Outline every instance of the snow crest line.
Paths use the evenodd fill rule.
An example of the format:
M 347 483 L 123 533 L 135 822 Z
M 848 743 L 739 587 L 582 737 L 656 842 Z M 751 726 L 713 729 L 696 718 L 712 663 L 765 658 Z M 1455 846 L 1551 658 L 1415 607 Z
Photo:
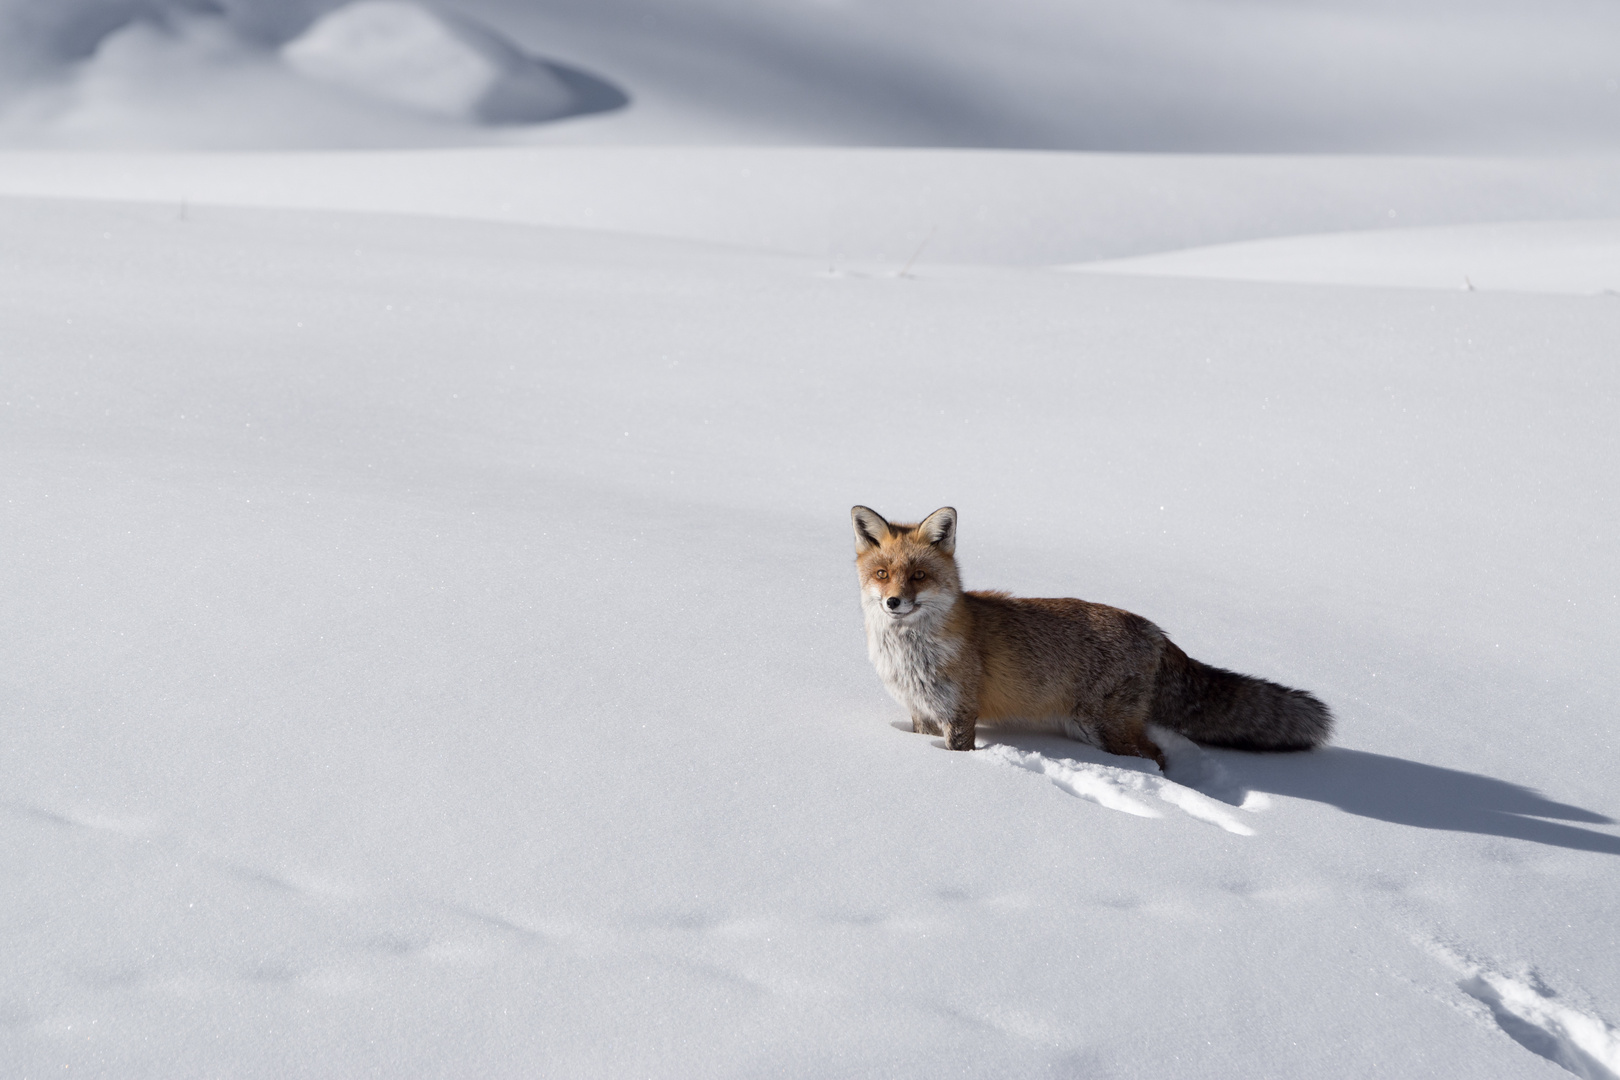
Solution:
M 1525 979 L 1508 976 L 1466 958 L 1439 943 L 1429 943 L 1429 951 L 1463 977 L 1456 983 L 1458 989 L 1488 1008 L 1498 1028 L 1521 1045 L 1585 1080 L 1620 1080 L 1620 1032 L 1600 1019 L 1556 1001 L 1556 992 L 1546 987 L 1532 971 Z
M 1216 799 L 1163 777 L 1131 769 L 1064 758 L 1049 757 L 1037 751 L 1021 749 L 1003 744 L 994 744 L 981 748 L 975 755 L 984 760 L 1015 767 L 1043 775 L 1064 791 L 1107 808 L 1142 817 L 1159 818 L 1163 813 L 1138 796 L 1156 798 L 1181 810 L 1190 816 L 1238 835 L 1253 836 L 1256 831 L 1241 821 Z

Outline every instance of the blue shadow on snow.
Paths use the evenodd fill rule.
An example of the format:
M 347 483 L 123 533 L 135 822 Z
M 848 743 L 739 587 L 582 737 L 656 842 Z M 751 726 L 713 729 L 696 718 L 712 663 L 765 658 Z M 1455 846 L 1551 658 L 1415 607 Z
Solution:
M 1362 751 L 1331 747 L 1302 754 L 1258 755 L 1235 752 L 1219 752 L 1220 763 L 1244 786 L 1263 792 L 1326 803 L 1352 814 L 1412 827 L 1499 836 L 1584 851 L 1620 855 L 1620 836 L 1560 823 L 1615 824 L 1614 819 L 1582 808 L 1553 801 L 1526 787 L 1485 776 Z

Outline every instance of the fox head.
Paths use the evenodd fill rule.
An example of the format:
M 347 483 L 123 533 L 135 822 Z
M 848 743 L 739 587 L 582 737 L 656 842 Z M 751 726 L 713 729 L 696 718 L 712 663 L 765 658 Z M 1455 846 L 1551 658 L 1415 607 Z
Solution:
M 869 613 L 880 612 L 888 618 L 903 622 L 946 613 L 962 591 L 954 556 L 957 518 L 953 507 L 940 508 L 918 525 L 891 524 L 866 506 L 854 506 L 851 512 L 856 544 L 856 562 L 864 606 Z

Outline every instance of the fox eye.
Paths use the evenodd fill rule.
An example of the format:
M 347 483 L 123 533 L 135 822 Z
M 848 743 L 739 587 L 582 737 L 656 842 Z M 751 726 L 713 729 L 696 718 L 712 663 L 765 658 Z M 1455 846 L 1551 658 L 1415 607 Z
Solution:
M 927 576 L 924 571 L 919 570 L 914 572 L 911 576 L 913 581 L 919 581 L 924 580 Z
M 880 580 L 887 580 L 889 576 L 889 572 L 885 569 L 879 569 L 874 572 L 874 577 Z

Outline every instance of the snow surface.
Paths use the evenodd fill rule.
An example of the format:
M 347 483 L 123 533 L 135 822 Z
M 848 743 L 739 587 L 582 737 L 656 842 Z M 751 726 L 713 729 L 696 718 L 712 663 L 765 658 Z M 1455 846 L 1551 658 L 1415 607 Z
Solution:
M 1388 191 L 1425 227 L 1620 217 L 1599 164 L 876 153 L 583 150 L 383 155 L 7 156 L 0 160 L 0 493 L 6 512 L 1 569 L 0 1058 L 8 1075 L 1109 1076 L 1113 1077 L 1620 1075 L 1620 801 L 1615 798 L 1620 297 L 1061 272 L 1046 265 L 1307 232 L 1365 229 L 1443 262 L 1453 231 L 1388 229 Z M 1022 736 L 956 755 L 909 731 L 865 659 L 846 510 L 856 501 L 900 517 L 957 505 L 968 585 L 1107 601 L 1149 615 L 1194 656 L 1317 691 L 1341 717 L 1335 745 L 1308 755 L 1253 756 L 1171 741 L 1169 774 L 1062 739 Z M 921 177 L 965 177 L 916 201 L 943 215 L 929 243 L 909 216 L 831 260 L 820 207 L 711 181 L 754 168 L 845 179 L 842 223 L 881 222 Z M 582 184 L 606 175 L 603 227 L 573 228 Z M 1024 217 L 973 196 L 1025 168 Z M 1324 179 L 1345 170 L 1375 180 L 1375 199 Z M 636 203 L 656 152 L 666 195 Z M 1270 218 L 1263 182 L 1299 195 Z M 559 186 L 519 197 L 551 165 Z

